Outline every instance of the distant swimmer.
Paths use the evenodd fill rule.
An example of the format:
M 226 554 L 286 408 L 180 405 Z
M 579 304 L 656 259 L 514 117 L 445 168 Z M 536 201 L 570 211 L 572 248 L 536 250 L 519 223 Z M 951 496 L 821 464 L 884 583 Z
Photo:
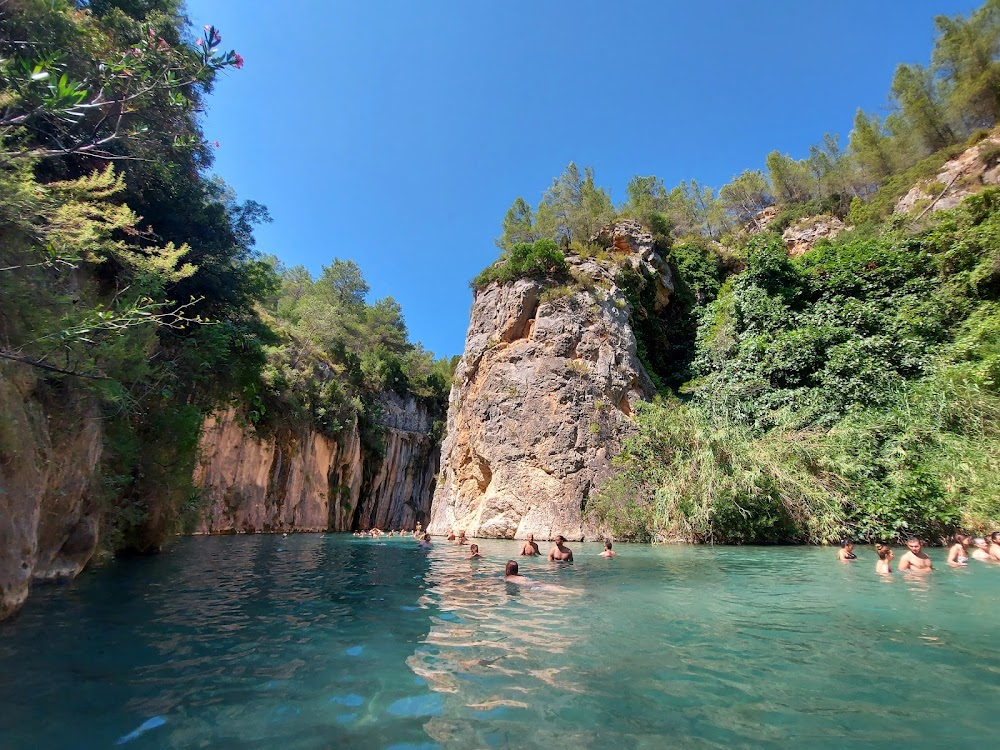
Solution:
M 460 546 L 469 543 L 467 538 L 464 530 L 460 530 L 457 542 Z
M 969 541 L 969 537 L 963 534 L 959 533 L 954 535 L 953 540 L 953 544 L 949 550 L 947 561 L 948 564 L 954 566 L 966 566 L 969 559 L 966 547 Z
M 477 544 L 471 544 L 469 550 L 470 553 L 467 559 L 480 558 L 484 557 L 479 553 L 479 548 Z
M 854 549 L 854 543 L 849 539 L 843 539 L 841 543 L 840 549 L 838 553 L 838 557 L 841 562 L 846 562 L 855 561 L 857 558 L 853 551 Z
M 617 554 L 612 548 L 612 542 L 609 540 L 605 540 L 605 547 L 604 551 L 599 555 L 606 558 L 611 558 L 616 556 Z
M 986 562 L 994 561 L 989 552 L 989 546 L 985 538 L 981 537 L 977 537 L 972 540 L 974 547 L 970 555 L 973 559 Z
M 555 539 L 555 545 L 550 551 L 548 557 L 548 561 L 567 562 L 573 562 L 573 556 L 572 550 L 565 546 L 565 538 L 561 535 L 557 535 Z
M 540 555 L 540 551 L 538 546 L 534 539 L 533 534 L 529 533 L 520 551 L 520 556 L 533 556 Z
M 932 562 L 927 554 L 922 551 L 922 543 L 920 539 L 916 537 L 910 537 L 907 541 L 908 552 L 904 554 L 899 565 L 899 571 L 906 571 L 911 570 L 915 571 L 928 572 L 932 570 Z
M 508 582 L 514 583 L 522 585 L 534 583 L 532 580 L 525 576 L 519 574 L 517 561 L 512 560 L 508 560 L 505 569 L 505 580 Z
M 456 537 L 453 530 L 451 530 L 446 537 L 447 541 L 455 541 Z
M 879 542 L 876 546 L 876 550 L 878 557 L 875 568 L 875 573 L 883 575 L 892 573 L 890 564 L 894 557 L 894 553 L 890 546 Z
M 425 533 L 422 538 L 419 545 L 422 548 L 431 548 L 432 544 L 430 534 Z

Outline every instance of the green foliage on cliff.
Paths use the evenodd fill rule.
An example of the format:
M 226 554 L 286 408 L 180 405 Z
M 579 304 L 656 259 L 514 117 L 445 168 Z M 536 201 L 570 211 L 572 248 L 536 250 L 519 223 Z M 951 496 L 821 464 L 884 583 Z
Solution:
M 746 269 L 723 283 L 717 298 L 694 313 L 699 323 L 692 370 L 696 376 L 681 389 L 685 401 L 671 398 L 637 410 L 638 435 L 625 444 L 616 478 L 590 503 L 590 512 L 618 535 L 638 539 L 681 537 L 728 542 L 829 541 L 843 535 L 872 539 L 901 537 L 914 532 L 934 539 L 957 527 L 985 530 L 1000 522 L 1000 348 L 1000 191 L 988 190 L 911 234 L 887 229 L 874 239 L 845 236 L 792 259 L 777 240 L 766 236 L 753 239 L 745 249 Z
M 281 288 L 265 305 L 271 323 L 281 338 L 278 344 L 267 348 L 267 362 L 262 372 L 258 424 L 262 428 L 293 424 L 313 427 L 330 436 L 336 436 L 357 421 L 375 449 L 379 429 L 378 394 L 391 391 L 402 397 L 412 396 L 443 417 L 456 359 L 437 359 L 419 344 L 410 343 L 401 307 L 391 296 L 369 303 L 365 301 L 369 288 L 355 262 L 336 259 L 315 280 L 303 266 L 287 268 L 274 261 Z
M 546 278 L 559 279 L 568 275 L 568 267 L 564 255 L 553 240 L 545 238 L 531 243 L 516 242 L 502 254 L 498 262 L 482 271 L 472 282 L 473 289 L 481 289 L 493 282 L 508 283 L 521 278 Z
M 284 269 L 255 252 L 254 225 L 271 220 L 265 207 L 253 201 L 239 202 L 222 180 L 210 174 L 213 149 L 201 132 L 197 118 L 219 72 L 242 68 L 242 56 L 221 46 L 221 33 L 211 26 L 194 33 L 176 0 L 70 2 L 66 0 L 18 0 L 0 11 L 0 356 L 55 383 L 71 398 L 99 403 L 105 440 L 99 488 L 91 500 L 104 515 L 103 544 L 111 550 L 154 551 L 174 532 L 188 528 L 199 509 L 192 476 L 200 427 L 207 412 L 231 406 L 262 427 L 285 419 L 335 434 L 358 418 L 366 441 L 378 447 L 377 392 L 391 390 L 442 403 L 451 366 L 408 342 L 399 306 L 390 298 L 367 304 L 367 286 L 354 263 L 335 261 L 314 281 L 304 269 Z

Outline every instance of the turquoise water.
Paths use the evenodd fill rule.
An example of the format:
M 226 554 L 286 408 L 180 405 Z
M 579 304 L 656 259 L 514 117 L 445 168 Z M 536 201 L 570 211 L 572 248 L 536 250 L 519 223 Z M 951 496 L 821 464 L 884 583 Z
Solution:
M 873 551 L 860 547 L 858 564 L 838 564 L 835 549 L 621 546 L 618 559 L 602 560 L 599 545 L 573 545 L 578 561 L 569 566 L 522 560 L 522 572 L 551 586 L 525 589 L 502 581 L 502 564 L 518 549 L 515 542 L 482 542 L 485 560 L 462 560 L 464 549 L 440 543 L 429 553 L 418 551 L 413 540 L 362 541 L 343 534 L 196 538 L 182 540 L 161 557 L 119 562 L 84 574 L 70 587 L 37 589 L 18 618 L 0 627 L 0 748 L 277 748 L 281 750 L 345 748 L 752 748 L 869 746 L 927 748 L 962 742 L 993 744 L 1000 727 L 1000 567 L 975 562 L 960 570 L 943 567 L 943 550 L 930 550 L 938 570 L 928 576 L 875 576 Z

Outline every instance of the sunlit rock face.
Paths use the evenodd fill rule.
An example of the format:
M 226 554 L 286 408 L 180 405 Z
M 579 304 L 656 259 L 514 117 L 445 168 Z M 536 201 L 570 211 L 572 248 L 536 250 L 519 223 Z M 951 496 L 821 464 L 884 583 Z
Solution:
M 582 512 L 589 496 L 606 476 L 623 437 L 634 429 L 631 416 L 636 400 L 648 398 L 655 391 L 636 354 L 636 340 L 629 321 L 632 311 L 615 279 L 621 267 L 628 265 L 646 272 L 656 283 L 656 307 L 667 305 L 673 288 L 669 268 L 655 251 L 653 237 L 632 221 L 609 226 L 593 239 L 605 249 L 598 257 L 568 256 L 574 281 L 565 285 L 526 278 L 509 284 L 494 283 L 476 293 L 465 346 L 450 396 L 446 436 L 442 448 L 442 468 L 431 511 L 430 533 L 464 530 L 469 536 L 550 539 L 560 534 L 572 541 L 595 535 Z
M 417 520 L 426 524 L 440 455 L 431 430 L 435 414 L 415 401 L 387 394 L 382 399 L 383 451 L 380 456 L 364 445 L 356 425 L 333 438 L 308 429 L 280 429 L 262 436 L 240 421 L 235 413 L 227 412 L 208 419 L 204 426 L 194 484 L 200 487 L 206 506 L 198 531 L 202 533 L 244 533 L 367 529 L 376 526 L 384 529 L 413 528 Z
M 94 496 L 98 466 L 102 451 L 101 416 L 92 397 L 68 385 L 56 386 L 44 383 L 18 366 L 0 365 L 0 469 L 0 620 L 16 612 L 27 598 L 32 582 L 67 581 L 75 577 L 93 557 L 98 541 L 99 514 Z

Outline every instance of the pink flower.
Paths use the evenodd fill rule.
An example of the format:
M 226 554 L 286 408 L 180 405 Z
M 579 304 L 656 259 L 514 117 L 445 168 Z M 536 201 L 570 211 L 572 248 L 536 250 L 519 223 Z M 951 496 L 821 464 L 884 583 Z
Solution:
M 203 30 L 206 32 L 210 31 L 211 27 L 210 25 L 205 25 Z
M 219 141 L 214 141 L 213 144 L 215 148 L 219 148 L 220 146 L 220 145 Z
M 239 54 L 234 52 L 234 67 L 237 69 L 242 69 L 244 62 L 244 58 Z
M 148 34 L 150 38 L 152 38 L 156 36 L 155 31 L 151 26 L 148 31 Z
M 159 39 L 159 44 L 157 49 L 161 51 L 169 48 L 169 44 L 162 38 Z
M 200 38 L 198 38 L 195 43 L 197 47 L 198 45 L 200 48 L 203 44 L 203 40 Z
M 221 43 L 222 39 L 221 35 L 218 31 L 214 31 L 212 38 L 213 44 L 217 44 Z

